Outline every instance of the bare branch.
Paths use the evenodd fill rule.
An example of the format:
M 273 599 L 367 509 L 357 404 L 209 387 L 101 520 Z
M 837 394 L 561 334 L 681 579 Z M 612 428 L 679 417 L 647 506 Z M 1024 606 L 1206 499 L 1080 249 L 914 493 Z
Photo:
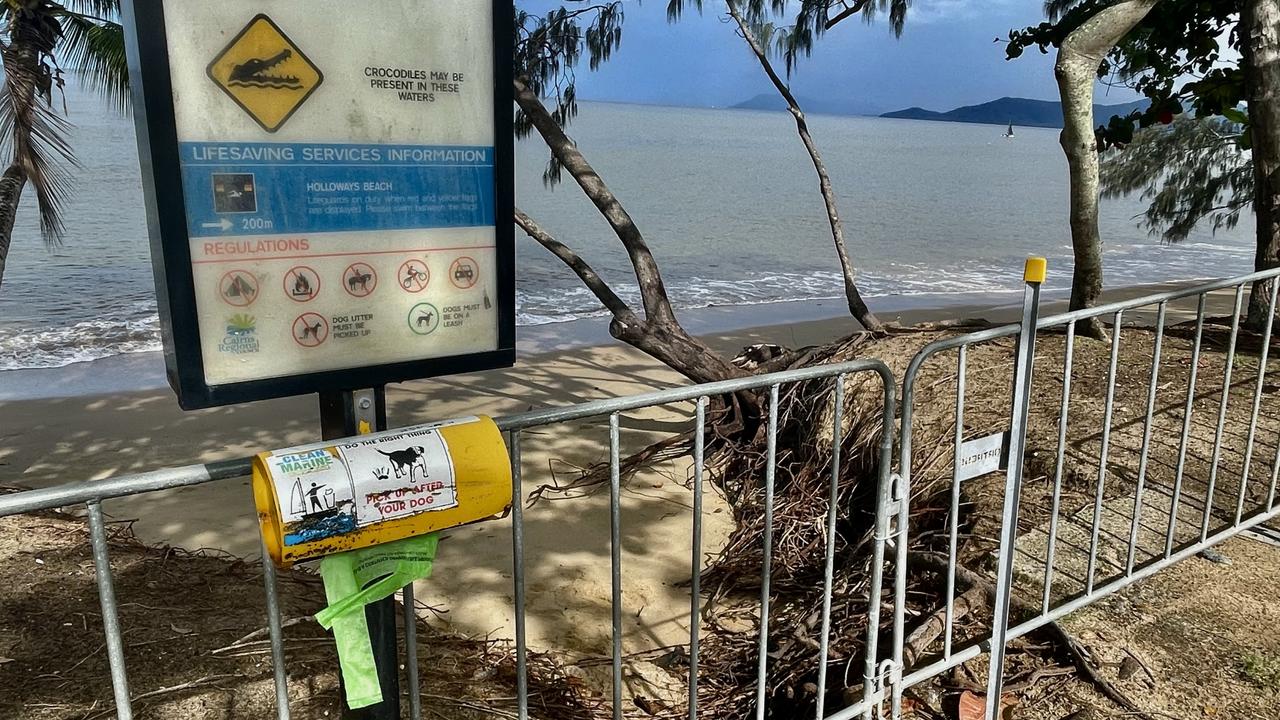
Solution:
M 612 314 L 619 321 L 628 324 L 640 324 L 629 306 L 619 297 L 596 271 L 573 250 L 549 234 L 532 218 L 517 207 L 514 214 L 516 224 L 529 236 L 565 263 Z

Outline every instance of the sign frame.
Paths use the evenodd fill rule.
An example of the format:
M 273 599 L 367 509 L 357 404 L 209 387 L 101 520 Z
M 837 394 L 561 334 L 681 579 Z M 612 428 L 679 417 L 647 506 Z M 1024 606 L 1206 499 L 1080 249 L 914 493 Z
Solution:
M 515 364 L 515 280 L 514 181 L 513 86 L 512 9 L 509 1 L 492 0 L 494 103 L 494 202 L 498 346 L 495 350 L 402 362 L 280 376 L 211 386 L 206 380 L 197 312 L 196 296 L 174 104 L 163 0 L 124 0 L 122 14 L 153 267 L 167 376 L 184 411 L 328 391 L 344 391 L 418 379 L 510 367 Z

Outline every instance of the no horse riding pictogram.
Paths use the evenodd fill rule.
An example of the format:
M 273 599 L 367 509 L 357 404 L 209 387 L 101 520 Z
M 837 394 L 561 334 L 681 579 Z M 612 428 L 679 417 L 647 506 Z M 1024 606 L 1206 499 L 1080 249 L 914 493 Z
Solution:
M 318 88 L 323 81 L 323 73 L 266 14 L 258 14 L 207 67 L 207 75 L 267 132 L 276 132 Z

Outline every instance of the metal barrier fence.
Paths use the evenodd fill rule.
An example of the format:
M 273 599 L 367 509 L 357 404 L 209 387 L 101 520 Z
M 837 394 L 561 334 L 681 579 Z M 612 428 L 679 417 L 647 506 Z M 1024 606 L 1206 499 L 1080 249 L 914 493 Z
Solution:
M 1009 642 L 1279 514 L 1276 498 L 1280 445 L 1278 441 L 1265 499 L 1250 507 L 1246 502 L 1272 329 L 1268 319 L 1261 344 L 1239 484 L 1226 516 L 1215 515 L 1224 438 L 1245 286 L 1252 281 L 1280 277 L 1280 269 L 1042 319 L 1038 318 L 1038 285 L 1028 289 L 1023 323 L 940 340 L 923 348 L 905 372 L 897 473 L 892 472 L 897 381 L 889 367 L 879 360 L 862 360 L 551 409 L 498 419 L 499 427 L 508 434 L 513 474 L 512 537 L 518 716 L 529 717 L 522 465 L 522 432 L 592 418 L 609 418 L 613 716 L 623 717 L 620 421 L 623 413 L 678 403 L 694 404 L 693 507 L 690 607 L 688 716 L 697 718 L 700 627 L 705 434 L 708 402 L 719 396 L 751 390 L 768 391 L 767 458 L 763 489 L 765 522 L 756 689 L 757 718 L 766 715 L 772 534 L 780 387 L 793 383 L 830 379 L 834 382 L 831 493 L 826 522 L 825 583 L 817 668 L 816 718 L 832 720 L 887 714 L 901 718 L 904 691 L 991 651 L 988 697 L 1000 697 L 1004 652 Z M 967 363 L 977 348 L 1008 339 L 1018 340 L 1010 406 L 1010 449 L 996 578 L 991 584 L 996 600 L 991 633 L 982 637 L 957 639 L 955 630 L 957 582 L 969 583 L 958 560 L 964 480 L 952 469 L 946 555 L 939 561 L 947 580 L 941 653 L 926 663 L 905 657 L 907 586 L 915 558 L 910 549 L 913 492 L 913 422 L 922 367 L 950 351 L 957 352 L 953 465 L 958 467 L 965 436 Z M 883 386 L 884 431 L 880 440 L 876 513 L 862 699 L 829 715 L 824 706 L 832 624 L 831 612 L 846 379 L 858 374 L 878 374 Z M 244 477 L 250 470 L 248 459 L 166 470 L 100 481 L 83 482 L 0 497 L 0 517 L 58 508 L 86 506 L 118 718 L 132 720 L 132 711 L 102 508 L 106 500 Z M 1061 569 L 1063 530 L 1076 519 L 1063 517 L 1064 474 L 1077 330 L 1082 322 L 1111 317 L 1109 364 L 1089 532 L 1073 547 L 1088 556 L 1079 577 Z M 1108 504 L 1117 502 L 1108 464 L 1124 316 L 1152 305 L 1157 316 L 1127 546 L 1116 575 L 1098 581 L 1099 549 L 1117 537 L 1104 523 Z M 1035 390 L 1037 332 L 1065 328 L 1063 379 L 1057 411 L 1057 441 L 1049 529 L 1043 557 L 1030 551 L 1017 532 L 1031 396 Z M 1169 307 L 1189 297 L 1196 300 L 1194 339 L 1174 478 L 1167 488 L 1149 479 L 1152 430 L 1161 414 L 1155 408 Z M 1207 478 L 1193 478 L 1187 471 L 1208 294 L 1221 289 L 1234 289 L 1234 307 Z M 289 693 L 275 569 L 265 562 L 264 582 L 279 719 L 290 718 Z M 1143 547 L 1144 509 L 1156 489 L 1169 491 L 1166 527 L 1154 552 Z M 1029 605 L 1015 565 L 1032 557 L 1043 578 L 1033 616 L 1011 625 L 1009 607 Z M 411 632 L 407 641 L 411 718 L 422 716 Z M 1179 514 L 1194 505 L 1187 489 L 1204 480 L 1199 519 L 1189 536 Z M 891 606 L 891 640 L 887 654 L 880 651 L 880 629 L 885 599 Z M 405 619 L 413 618 L 412 588 L 405 588 Z M 1064 593 L 1062 575 L 1077 586 Z M 1277 282 L 1271 284 L 1270 302 L 1274 308 Z
M 1274 440 L 1274 453 L 1263 497 L 1247 505 L 1250 469 L 1254 459 L 1279 281 L 1271 282 L 1256 371 L 1245 399 L 1249 408 L 1243 444 L 1234 454 L 1242 459 L 1237 490 L 1219 513 L 1228 412 L 1236 367 L 1245 289 L 1251 282 L 1278 278 L 1280 270 L 1271 270 L 1040 319 L 1038 283 L 1027 286 L 1022 323 L 939 340 L 924 347 L 908 366 L 903 387 L 900 454 L 890 506 L 883 509 L 877 554 L 891 537 L 896 547 L 892 655 L 877 668 L 868 657 L 868 674 L 876 680 L 871 699 L 890 701 L 891 718 L 901 718 L 904 691 L 990 651 L 986 717 L 996 719 L 1003 682 L 1004 655 L 1008 643 L 1280 514 L 1275 495 L 1280 468 L 1280 439 Z M 962 516 L 960 460 L 965 437 L 966 379 L 974 350 L 1008 338 L 1016 341 L 1008 417 L 1008 459 L 994 589 L 995 603 L 990 633 L 958 646 L 955 636 L 958 534 Z M 946 591 L 941 655 L 934 661 L 909 667 L 904 657 L 906 580 L 915 559 L 908 554 L 913 483 L 913 425 L 922 367 L 955 351 L 954 433 L 946 564 Z M 1079 327 L 1100 317 L 1111 320 L 1102 422 L 1096 433 L 1099 453 L 1085 457 L 1097 471 L 1083 518 L 1064 518 L 1064 479 Z M 1053 330 L 1065 330 L 1060 394 L 1049 415 L 1056 425 L 1049 521 L 1042 554 L 1018 534 L 1019 505 L 1023 497 L 1029 405 L 1037 376 L 1037 337 Z M 1121 342 L 1136 331 L 1123 326 L 1124 317 L 1154 308 L 1153 340 L 1140 425 L 1136 476 L 1127 492 L 1114 494 L 1116 472 L 1109 458 L 1117 429 L 1114 422 Z M 1197 397 L 1208 301 L 1213 292 L 1230 289 L 1233 301 L 1209 458 L 1203 463 L 1206 478 L 1187 473 L 1195 404 Z M 1188 299 L 1195 303 L 1188 377 L 1180 412 L 1156 410 L 1171 306 Z M 1176 458 L 1163 485 L 1152 474 L 1152 432 L 1159 419 L 1175 421 Z M 1064 537 L 1070 524 L 1083 525 L 1075 547 L 1083 567 L 1062 569 Z M 1110 545 L 1118 552 L 1113 574 L 1100 579 L 1100 551 Z M 1015 624 L 1010 623 L 1010 606 L 1020 591 L 1038 600 L 1016 599 L 1028 616 Z M 1128 504 L 1127 532 L 1108 529 L 1104 520 L 1126 521 L 1113 507 Z M 855 706 L 833 716 L 842 720 L 868 711 Z M 1153 509 L 1149 501 L 1158 490 L 1168 501 Z M 1055 596 L 1055 584 L 1066 580 L 1075 586 Z M 1035 573 L 1017 573 L 1014 562 L 1030 564 Z M 1187 490 L 1194 481 L 1204 485 L 1189 498 Z M 1183 518 L 1188 512 L 1200 515 L 1193 524 Z M 1038 589 L 1024 577 L 1042 577 Z M 931 397 L 931 403 L 947 402 L 948 398 Z
M 764 718 L 768 658 L 771 534 L 775 476 L 779 388 L 796 383 L 828 379 L 834 380 L 832 498 L 839 478 L 843 399 L 846 377 L 862 374 L 878 375 L 883 386 L 883 435 L 880 446 L 878 487 L 885 488 L 892 459 L 896 381 L 886 365 L 876 359 L 856 361 L 668 390 L 499 418 L 495 422 L 507 435 L 513 475 L 512 500 L 512 534 L 518 717 L 529 717 L 523 505 L 525 501 L 521 459 L 522 432 L 603 416 L 609 419 L 609 443 L 612 588 L 611 594 L 613 701 L 614 718 L 623 716 L 622 637 L 622 573 L 620 425 L 622 413 L 680 403 L 694 403 L 693 511 L 691 573 L 688 707 L 690 718 L 698 715 L 699 626 L 702 603 L 699 582 L 703 559 L 702 546 L 705 436 L 707 404 L 714 398 L 750 390 L 768 391 L 767 460 L 764 482 L 766 527 L 762 574 L 757 693 L 759 717 Z M 0 497 L 0 516 L 86 505 L 118 718 L 128 720 L 133 717 L 102 507 L 106 500 L 244 477 L 251 469 L 247 460 L 172 469 L 100 481 L 76 483 Z M 290 710 L 280 606 L 274 568 L 269 560 L 263 566 L 278 718 L 289 720 Z M 828 536 L 825 572 L 825 606 L 823 615 L 819 687 L 825 689 L 835 544 L 836 502 L 830 502 L 827 519 Z M 406 633 L 410 717 L 420 720 L 421 708 L 413 633 Z M 413 627 L 412 587 L 403 590 L 406 627 Z M 873 602 L 880 593 L 873 588 Z

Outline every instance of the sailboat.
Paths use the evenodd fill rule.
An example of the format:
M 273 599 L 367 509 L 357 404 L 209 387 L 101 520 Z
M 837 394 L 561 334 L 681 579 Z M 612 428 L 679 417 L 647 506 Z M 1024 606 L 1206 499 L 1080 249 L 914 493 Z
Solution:
M 1011 120 L 1010 122 L 1007 131 L 1003 135 L 1004 138 L 1009 139 L 1014 139 L 1015 135 L 1014 127 Z

